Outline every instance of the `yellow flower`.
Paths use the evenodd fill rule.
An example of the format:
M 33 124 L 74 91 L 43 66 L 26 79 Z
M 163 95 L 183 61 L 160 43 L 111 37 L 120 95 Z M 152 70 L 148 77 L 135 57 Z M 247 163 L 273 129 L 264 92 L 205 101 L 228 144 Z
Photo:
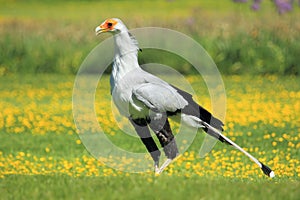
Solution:
M 45 150 L 46 153 L 49 153 L 50 152 L 50 148 L 48 147 L 46 147 Z
M 81 144 L 81 140 L 77 139 L 79 140 L 76 140 L 76 144 L 80 145 Z

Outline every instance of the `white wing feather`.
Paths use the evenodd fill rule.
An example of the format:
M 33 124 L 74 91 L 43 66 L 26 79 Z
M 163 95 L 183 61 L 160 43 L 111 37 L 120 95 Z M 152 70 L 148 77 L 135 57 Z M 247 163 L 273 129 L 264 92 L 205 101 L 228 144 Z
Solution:
M 176 110 L 184 108 L 188 103 L 174 88 L 169 85 L 165 84 L 163 83 L 165 82 L 150 82 L 152 83 L 147 82 L 149 83 L 144 83 L 134 87 L 132 92 L 134 97 L 135 98 L 139 101 L 146 105 L 149 109 L 154 110 L 160 112 L 175 112 Z M 135 100 L 134 103 L 136 102 Z

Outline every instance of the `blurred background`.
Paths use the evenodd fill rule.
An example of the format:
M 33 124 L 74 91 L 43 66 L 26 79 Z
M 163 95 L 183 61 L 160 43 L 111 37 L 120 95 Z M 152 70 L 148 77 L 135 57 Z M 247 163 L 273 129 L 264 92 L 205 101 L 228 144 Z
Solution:
M 28 1 L 14 0 L 5 1 L 1 0 L 0 15 L 0 76 L 17 73 L 26 74 L 46 73 L 75 74 L 84 58 L 99 42 L 110 35 L 95 37 L 94 28 L 107 18 L 116 17 L 122 19 L 129 29 L 153 26 L 168 28 L 185 33 L 200 43 L 207 51 L 216 63 L 222 74 L 265 74 L 298 75 L 300 71 L 300 20 L 300 10 L 296 3 L 287 13 L 281 12 L 272 1 L 266 0 L 256 7 L 252 1 L 240 0 L 192 0 L 188 1 L 180 0 L 128 1 L 117 0 L 105 1 L 60 1 L 52 0 L 38 1 L 32 0 Z M 193 67 L 180 61 L 174 57 L 152 52 L 146 52 L 140 54 L 140 63 L 158 61 L 173 67 L 183 74 L 194 73 Z

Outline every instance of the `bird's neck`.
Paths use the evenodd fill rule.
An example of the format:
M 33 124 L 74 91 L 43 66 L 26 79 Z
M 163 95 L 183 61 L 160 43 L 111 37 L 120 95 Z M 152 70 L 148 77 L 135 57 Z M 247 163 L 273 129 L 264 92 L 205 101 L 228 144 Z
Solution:
M 125 33 L 121 33 L 114 35 L 115 47 L 115 54 L 113 66 L 112 71 L 112 78 L 114 82 L 116 82 L 123 78 L 126 74 L 131 72 L 133 70 L 139 69 L 140 67 L 138 63 L 138 47 L 134 40 L 131 37 L 128 32 L 123 32 Z

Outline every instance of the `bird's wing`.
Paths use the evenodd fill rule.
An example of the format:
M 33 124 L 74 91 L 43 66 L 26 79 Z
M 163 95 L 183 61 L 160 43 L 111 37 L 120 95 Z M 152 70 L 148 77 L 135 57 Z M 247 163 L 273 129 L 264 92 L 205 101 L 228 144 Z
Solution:
M 211 113 L 194 101 L 192 95 L 174 86 L 172 86 L 188 103 L 188 104 L 181 112 L 187 115 L 196 117 L 209 124 L 213 127 L 219 130 L 223 131 L 223 122 L 217 118 L 214 117 Z M 207 133 L 207 129 L 203 129 L 206 131 Z
M 188 103 L 174 88 L 169 85 L 162 82 L 156 81 L 158 82 L 147 82 L 139 85 L 133 88 L 132 95 L 133 93 L 134 104 L 137 101 L 141 102 L 150 109 L 155 111 L 158 112 L 175 112 L 185 107 Z

